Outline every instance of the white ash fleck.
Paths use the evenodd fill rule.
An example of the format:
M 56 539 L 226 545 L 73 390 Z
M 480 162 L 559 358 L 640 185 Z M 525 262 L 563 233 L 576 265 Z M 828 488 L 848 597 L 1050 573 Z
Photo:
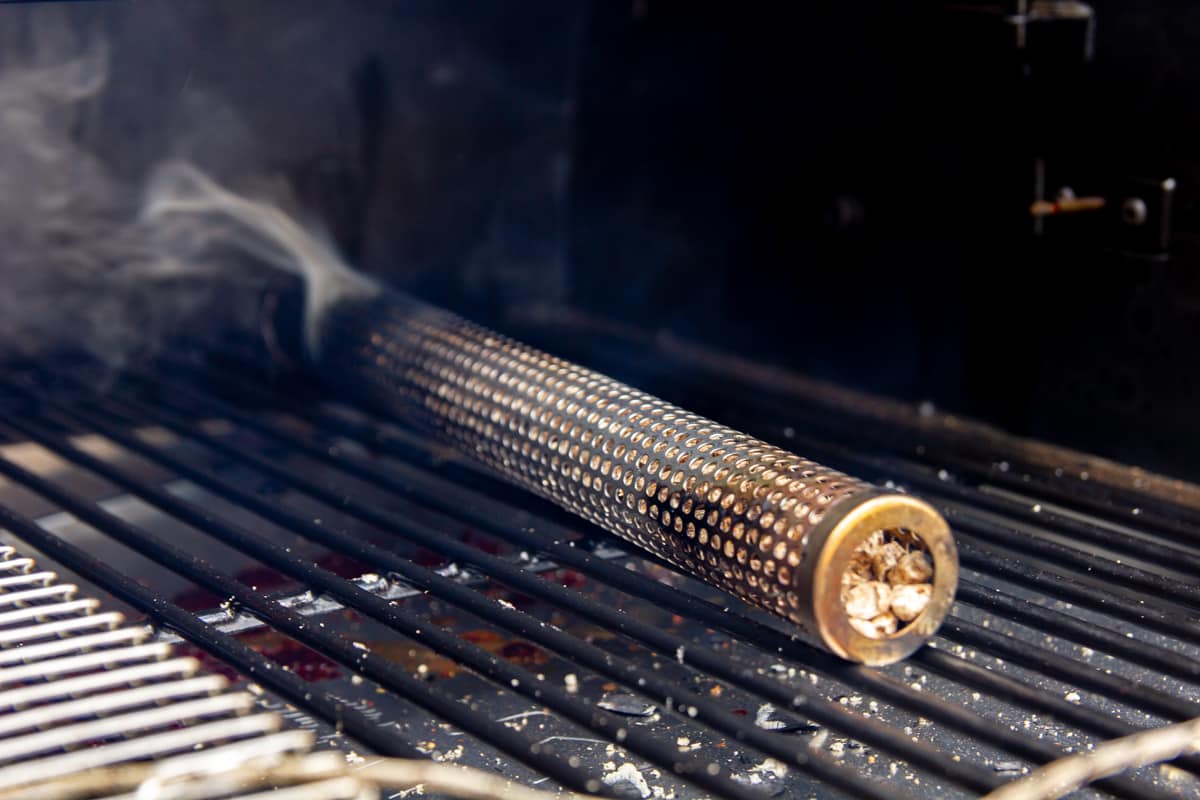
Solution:
M 627 716 L 650 717 L 657 710 L 655 705 L 647 702 L 632 694 L 621 692 L 608 692 L 595 704 L 602 709 Z
M 1069 692 L 1064 696 L 1065 700 L 1072 703 L 1077 703 L 1081 701 L 1081 695 L 1076 691 L 1073 690 Z
M 756 712 L 755 721 L 755 725 L 760 728 L 767 730 L 777 730 L 785 727 L 785 723 L 771 718 L 776 709 L 772 704 L 767 703 L 760 706 Z
M 762 762 L 752 767 L 744 773 L 731 773 L 732 780 L 743 785 L 760 786 L 778 781 L 786 777 L 788 770 L 786 765 L 772 758 L 767 758 Z
M 602 778 L 602 782 L 608 786 L 615 786 L 622 783 L 626 783 L 634 787 L 642 798 L 650 798 L 653 793 L 647 781 L 639 769 L 632 762 L 624 762 L 616 769 L 605 773 Z M 605 764 L 606 770 L 609 764 Z
M 755 716 L 755 725 L 761 729 L 782 732 L 806 732 L 816 730 L 818 726 L 809 722 L 781 720 L 773 717 L 777 710 L 772 704 L 766 703 L 759 707 Z
M 579 686 L 578 676 L 574 673 L 569 673 L 564 676 L 564 680 L 565 690 L 570 694 L 574 694 L 578 692 Z
M 788 773 L 788 769 L 787 765 L 773 758 L 766 758 L 765 760 L 751 768 L 749 772 L 754 773 L 773 778 L 784 778 Z
M 464 745 L 460 742 L 454 749 L 444 752 L 441 760 L 447 762 L 453 762 L 461 758 L 464 753 Z

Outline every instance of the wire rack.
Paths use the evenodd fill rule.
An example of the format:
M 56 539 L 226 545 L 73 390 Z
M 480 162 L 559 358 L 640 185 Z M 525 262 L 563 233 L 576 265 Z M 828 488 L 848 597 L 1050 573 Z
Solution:
M 454 760 L 498 770 L 530 784 L 633 797 L 845 796 L 875 798 L 979 795 L 1042 763 L 1136 730 L 1200 716 L 1200 521 L 1195 513 L 1139 494 L 1100 493 L 1081 475 L 1038 470 L 906 439 L 892 428 L 812 406 L 783 388 L 712 380 L 703 370 L 620 342 L 591 339 L 587 355 L 594 364 L 733 425 L 859 476 L 920 494 L 940 507 L 956 531 L 964 571 L 955 609 L 939 635 L 906 663 L 879 670 L 845 663 L 792 637 L 787 625 L 696 582 L 455 457 L 422 435 L 353 407 L 294 377 L 268 376 L 235 355 L 205 359 L 176 356 L 114 378 L 73 360 L 14 367 L 0 377 L 0 475 L 7 479 L 0 519 L 13 544 L 51 561 L 135 611 L 214 670 L 254 688 L 263 704 L 346 752 Z M 1187 758 L 1102 782 L 1093 791 L 1129 798 L 1174 797 L 1197 791 L 1200 759 Z

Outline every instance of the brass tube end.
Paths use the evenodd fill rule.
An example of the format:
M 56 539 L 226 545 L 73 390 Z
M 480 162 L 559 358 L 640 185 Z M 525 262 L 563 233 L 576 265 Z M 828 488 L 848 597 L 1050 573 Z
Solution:
M 870 665 L 890 664 L 905 658 L 917 649 L 937 631 L 953 603 L 958 577 L 958 556 L 951 531 L 942 516 L 926 502 L 904 494 L 878 494 L 853 503 L 842 513 L 834 515 L 809 538 L 811 572 L 806 570 L 807 586 L 811 591 L 814 628 L 824 645 L 843 658 Z M 865 634 L 862 625 L 854 625 L 845 603 L 846 574 L 862 562 L 864 549 L 892 534 L 908 543 L 909 547 L 927 556 L 933 570 L 927 581 L 930 586 L 928 602 L 917 616 L 890 633 Z

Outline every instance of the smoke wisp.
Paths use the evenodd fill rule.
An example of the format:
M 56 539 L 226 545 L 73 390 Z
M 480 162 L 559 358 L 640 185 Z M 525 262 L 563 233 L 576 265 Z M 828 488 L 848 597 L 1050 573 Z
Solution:
M 373 283 L 349 270 L 324 237 L 308 231 L 274 202 L 283 195 L 276 186 L 274 199 L 250 199 L 219 185 L 195 165 L 169 159 L 151 170 L 143 187 L 121 181 L 103 159 L 85 145 L 79 129 L 108 84 L 109 50 L 102 39 L 94 39 L 71 58 L 53 64 L 37 57 L 0 69 L 0 319 L 0 357 L 38 357 L 57 352 L 86 352 L 115 367 L 146 356 L 176 335 L 204 338 L 255 325 L 259 290 L 282 271 L 293 275 L 306 285 L 306 323 L 315 324 L 323 305 L 340 295 L 373 291 Z

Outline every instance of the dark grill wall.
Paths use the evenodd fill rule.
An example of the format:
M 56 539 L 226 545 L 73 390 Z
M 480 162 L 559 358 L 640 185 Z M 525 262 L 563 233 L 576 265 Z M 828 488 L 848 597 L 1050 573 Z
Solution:
M 1096 7 L 1095 60 L 1085 69 L 1035 64 L 1027 80 L 996 19 L 942 11 L 940 3 L 870 2 L 807 4 L 792 10 L 650 1 L 640 17 L 623 4 L 597 4 L 591 26 L 577 134 L 572 250 L 577 301 L 603 312 L 666 328 L 855 385 L 948 407 L 999 422 L 1010 429 L 1195 476 L 1200 468 L 1189 456 L 1200 437 L 1195 415 L 1198 328 L 1193 188 L 1196 184 L 1200 13 L 1179 3 L 1100 3 Z M 1125 175 L 1178 180 L 1174 257 L 1165 264 L 1112 252 L 1111 225 L 1033 240 L 1028 219 L 1035 154 L 1045 155 L 1050 187 L 1068 183 L 1081 193 Z M 806 346 L 809 326 L 827 330 L 818 347 Z

